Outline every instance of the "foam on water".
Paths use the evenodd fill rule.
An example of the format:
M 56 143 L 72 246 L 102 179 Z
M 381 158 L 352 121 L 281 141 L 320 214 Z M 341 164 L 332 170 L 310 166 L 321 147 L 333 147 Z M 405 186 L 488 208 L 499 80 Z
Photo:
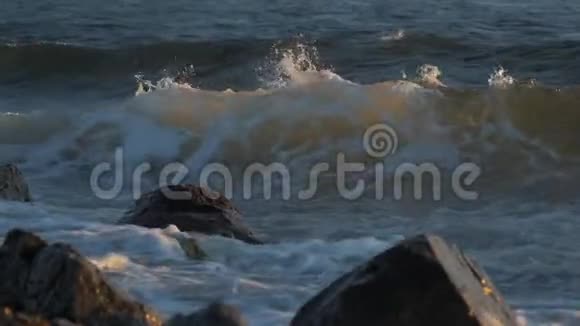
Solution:
M 382 38 L 379 38 L 383 41 L 398 41 L 403 39 L 406 37 L 406 33 L 405 30 L 401 29 L 397 29 L 397 30 L 391 32 L 386 35 L 380 37 Z
M 211 258 L 203 261 L 189 260 L 184 254 L 175 237 L 184 235 L 175 226 L 163 230 L 142 228 L 134 226 L 104 224 L 72 217 L 79 211 L 71 210 L 57 214 L 50 212 L 50 207 L 40 204 L 33 206 L 0 202 L 5 213 L 0 220 L 4 230 L 22 226 L 22 221 L 28 219 L 35 222 L 32 229 L 50 242 L 60 241 L 70 243 L 102 270 L 114 284 L 135 298 L 153 306 L 167 316 L 179 312 L 187 313 L 202 307 L 210 301 L 221 299 L 239 305 L 253 325 L 280 325 L 288 322 L 297 308 L 323 284 L 402 238 L 394 235 L 389 242 L 370 237 L 332 242 L 314 240 L 255 246 L 219 237 L 200 237 L 200 244 Z
M 420 82 L 430 87 L 435 87 L 433 88 L 442 87 L 446 87 L 439 79 L 442 74 L 441 70 L 436 66 L 427 64 L 420 66 L 417 70 L 417 74 Z
M 110 253 L 99 259 L 93 259 L 90 261 L 100 269 L 107 271 L 121 271 L 126 270 L 130 263 L 131 263 L 129 258 L 125 256 L 114 253 Z
M 508 71 L 501 66 L 500 66 L 496 68 L 495 68 L 493 73 L 489 76 L 488 82 L 489 86 L 494 87 L 503 88 L 508 87 L 514 84 L 516 81 L 512 76 L 508 74 Z
M 34 205 L 5 202 L 0 202 L 2 213 L 0 228 L 6 230 L 25 225 L 51 242 L 60 241 L 70 243 L 100 268 L 115 285 L 133 297 L 153 306 L 167 316 L 179 312 L 189 312 L 203 306 L 210 301 L 221 299 L 240 306 L 252 325 L 286 325 L 295 312 L 304 302 L 332 280 L 402 239 L 402 235 L 397 233 L 398 228 L 384 228 L 385 235 L 380 239 L 371 236 L 350 238 L 334 241 L 315 239 L 303 241 L 288 241 L 260 246 L 249 245 L 234 240 L 217 237 L 199 237 L 200 246 L 209 254 L 209 260 L 195 261 L 187 259 L 175 238 L 186 235 L 173 226 L 160 230 L 150 230 L 134 226 L 116 225 L 99 222 L 99 213 L 91 210 L 56 207 L 40 203 Z M 564 325 L 571 325 L 578 320 L 577 313 L 572 310 L 545 307 L 540 309 L 521 303 L 525 309 L 518 312 L 523 325 L 546 325 L 553 321 Z M 479 246 L 480 251 L 477 255 L 489 264 L 495 260 L 502 266 L 504 260 L 519 257 L 517 252 L 502 252 L 502 257 L 493 247 L 489 251 L 483 246 Z M 520 266 L 526 274 L 541 275 L 536 262 Z M 551 213 L 543 217 L 539 215 L 533 219 L 541 219 L 548 223 L 558 216 Z M 123 210 L 110 210 L 108 215 L 121 215 Z M 510 224 L 505 222 L 503 232 L 512 232 Z M 491 221 L 486 224 L 489 232 L 497 225 Z M 462 213 L 465 222 L 473 223 L 469 217 Z M 451 215 L 451 211 L 441 211 L 441 215 Z M 537 212 L 537 206 L 528 208 Z M 498 211 L 490 206 L 489 211 Z M 532 267 L 534 272 L 525 270 Z

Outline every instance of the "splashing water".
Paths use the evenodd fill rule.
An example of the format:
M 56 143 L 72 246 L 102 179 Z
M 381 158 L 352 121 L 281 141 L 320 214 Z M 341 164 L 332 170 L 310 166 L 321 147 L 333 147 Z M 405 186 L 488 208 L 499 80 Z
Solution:
M 258 72 L 261 76 L 262 82 L 269 88 L 278 88 L 309 84 L 327 80 L 346 81 L 333 72 L 331 68 L 322 68 L 320 62 L 318 51 L 315 46 L 302 43 L 297 43 L 295 47 L 283 49 L 278 48 L 274 48 L 271 57 L 264 66 L 259 67 Z
M 382 38 L 379 38 L 383 41 L 398 41 L 404 39 L 406 36 L 406 34 L 404 30 L 403 29 L 399 29 L 394 31 L 393 31 L 386 35 L 380 37 Z
M 497 66 L 499 67 L 495 68 L 493 73 L 489 76 L 488 83 L 490 87 L 504 88 L 513 85 L 516 81 L 512 76 L 508 74 L 508 70 L 505 69 L 501 66 Z
M 140 95 L 148 93 L 154 90 L 158 90 L 174 88 L 181 88 L 194 89 L 187 83 L 176 82 L 175 78 L 169 77 L 164 77 L 159 80 L 155 83 L 154 83 L 149 80 L 143 79 L 143 76 L 139 75 L 135 76 L 138 86 L 135 95 Z
M 439 79 L 442 75 L 441 71 L 438 66 L 428 64 L 424 64 L 417 69 L 417 78 L 418 82 L 427 87 L 446 87 L 446 85 L 442 83 Z

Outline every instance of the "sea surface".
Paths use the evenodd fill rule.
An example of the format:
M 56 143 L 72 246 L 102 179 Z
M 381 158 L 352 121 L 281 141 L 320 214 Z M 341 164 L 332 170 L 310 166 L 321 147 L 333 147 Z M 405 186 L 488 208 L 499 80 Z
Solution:
M 286 325 L 302 304 L 337 277 L 404 238 L 425 232 L 441 234 L 478 260 L 526 325 L 580 325 L 580 87 L 580 2 L 572 0 L 429 0 L 395 1 L 385 0 L 255 1 L 25 0 L 0 2 L 0 163 L 17 162 L 30 184 L 35 204 L 0 202 L 0 237 L 13 227 L 31 229 L 51 241 L 69 242 L 98 265 L 116 286 L 168 316 L 178 312 L 191 312 L 216 299 L 238 305 L 253 325 Z M 233 184 L 232 198 L 253 230 L 270 244 L 255 246 L 217 237 L 198 237 L 210 258 L 202 262 L 188 259 L 175 238 L 186 235 L 173 226 L 163 230 L 115 224 L 132 204 L 134 195 L 157 188 L 163 168 L 175 162 L 189 169 L 184 182 L 198 183 L 208 164 L 220 164 L 231 172 Z M 412 179 L 403 179 L 403 197 L 396 197 L 396 169 L 410 163 L 429 164 L 440 172 L 440 183 L 426 179 L 421 198 L 415 199 Z M 258 177 L 244 183 L 244 171 L 254 163 L 283 165 L 288 170 L 290 190 L 282 177 L 273 177 L 270 199 Z M 364 181 L 363 193 L 351 199 L 339 190 L 339 157 L 365 165 L 363 169 L 345 177 L 349 190 Z M 463 186 L 478 196 L 465 199 L 454 188 L 453 173 L 466 164 L 479 169 L 478 177 Z M 116 180 L 111 172 L 90 182 L 97 166 L 118 166 L 121 159 L 122 192 L 106 196 Z M 372 156 L 364 137 L 373 126 L 387 126 L 388 138 L 371 143 L 389 150 Z M 307 200 L 300 195 L 311 179 L 311 171 L 318 163 L 327 163 L 330 169 L 320 174 L 316 190 Z M 147 162 L 151 168 L 137 185 L 133 181 L 134 171 Z M 227 191 L 227 183 L 216 177 L 210 182 L 216 190 Z

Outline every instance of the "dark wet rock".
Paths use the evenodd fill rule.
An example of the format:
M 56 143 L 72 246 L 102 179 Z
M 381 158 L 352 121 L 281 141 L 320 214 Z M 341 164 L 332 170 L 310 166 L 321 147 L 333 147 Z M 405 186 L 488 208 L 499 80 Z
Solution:
M 19 230 L 14 230 L 9 232 L 0 250 L 0 306 L 7 307 L 21 314 L 40 316 L 49 320 L 63 319 L 59 322 L 65 325 L 66 320 L 88 326 L 161 326 L 160 318 L 141 304 L 130 301 L 107 284 L 97 268 L 68 245 L 59 243 L 50 245 L 32 233 Z
M 53 324 L 46 320 L 40 317 L 36 316 L 30 316 L 12 311 L 9 307 L 5 307 L 0 309 L 0 325 L 5 326 L 53 326 Z
M 46 320 L 39 317 L 35 317 L 29 316 L 14 312 L 11 308 L 7 307 L 3 307 L 0 311 L 0 325 L 7 326 L 50 326 L 50 323 Z
M 32 201 L 28 186 L 24 179 L 23 175 L 20 171 L 15 165 L 11 164 L 4 165 L 0 165 L 0 199 L 14 201 L 28 202 Z
M 4 306 L 19 309 L 24 308 L 25 304 L 25 295 L 24 290 L 26 287 L 26 278 L 30 269 L 30 266 L 36 254 L 47 246 L 46 242 L 34 234 L 19 230 L 13 230 L 6 235 L 4 243 L 0 249 L 0 306 Z
M 63 319 L 55 319 L 51 322 L 51 326 L 82 326 L 82 325 L 70 322 L 70 321 Z
M 83 326 L 63 319 L 57 319 L 50 321 L 38 316 L 33 316 L 15 312 L 11 308 L 5 307 L 0 308 L 0 325 L 5 326 Z
M 248 324 L 238 309 L 232 306 L 220 303 L 214 303 L 197 312 L 186 316 L 182 315 L 177 315 L 170 319 L 166 324 L 166 326 L 247 326 Z
M 164 228 L 170 225 L 176 225 L 180 231 L 201 233 L 209 235 L 219 235 L 240 240 L 252 244 L 261 244 L 262 242 L 254 236 L 253 232 L 243 223 L 241 214 L 226 197 L 220 194 L 201 187 L 190 185 L 175 185 L 162 188 L 143 195 L 119 222 L 127 224 L 133 224 L 150 228 Z
M 516 326 L 515 316 L 487 275 L 457 248 L 449 246 L 443 239 L 432 235 L 421 235 L 404 241 L 380 254 L 334 282 L 302 307 L 292 321 L 291 326 L 326 326 L 391 325 L 404 326 L 440 325 L 475 326 L 479 325 L 492 326 Z

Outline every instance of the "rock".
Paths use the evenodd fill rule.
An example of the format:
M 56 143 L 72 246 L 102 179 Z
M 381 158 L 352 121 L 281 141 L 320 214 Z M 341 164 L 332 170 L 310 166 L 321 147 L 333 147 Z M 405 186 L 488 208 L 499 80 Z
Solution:
M 133 224 L 150 228 L 164 228 L 170 225 L 175 225 L 183 232 L 196 232 L 211 235 L 219 235 L 230 238 L 234 238 L 252 244 L 261 244 L 262 242 L 254 236 L 253 232 L 243 223 L 241 214 L 226 197 L 220 194 L 201 187 L 190 185 L 176 185 L 165 187 L 143 195 L 118 223 Z M 169 191 L 173 194 L 168 196 Z
M 64 319 L 55 319 L 54 321 L 53 319 L 51 326 L 81 326 L 83 325 L 76 324 Z
M 19 169 L 13 164 L 9 164 L 5 165 L 0 165 L 0 199 L 13 201 L 30 202 L 32 201 L 28 186 L 25 181 L 23 176 Z
M 5 326 L 82 326 L 71 322 L 63 319 L 57 319 L 50 321 L 38 316 L 32 316 L 12 311 L 9 307 L 5 307 L 0 309 L 0 325 Z
M 0 310 L 0 325 L 5 326 L 52 326 L 51 323 L 46 320 L 39 317 L 34 317 L 25 315 L 18 313 L 16 313 L 9 308 L 5 307 Z
M 380 254 L 337 280 L 303 306 L 291 322 L 291 326 L 330 326 L 387 325 L 408 326 L 431 325 L 516 326 L 515 316 L 487 275 L 457 248 L 451 247 L 441 238 L 431 235 L 421 235 L 404 241 Z
M 39 316 L 48 320 L 62 319 L 58 324 L 66 326 L 65 320 L 87 326 L 161 326 L 161 321 L 157 315 L 142 305 L 128 300 L 109 285 L 107 283 L 97 268 L 68 245 L 59 243 L 50 245 L 32 233 L 19 230 L 12 230 L 8 234 L 0 250 L 0 306 L 7 307 L 21 314 Z
M 175 316 L 167 322 L 166 326 L 248 326 L 247 322 L 243 317 L 240 311 L 235 307 L 220 303 L 214 303 L 203 309 L 187 316 L 179 315 Z
M 46 242 L 33 234 L 19 230 L 13 230 L 7 234 L 3 244 L 0 248 L 0 306 L 4 306 L 19 309 L 23 309 L 25 304 L 25 295 L 24 290 L 26 287 L 26 278 L 35 255 L 48 245 Z
M 208 257 L 207 255 L 201 248 L 197 242 L 194 238 L 178 237 L 174 238 L 176 239 L 185 253 L 187 257 L 191 258 L 192 259 L 204 259 Z
M 0 325 L 5 326 L 82 326 L 63 319 L 57 319 L 50 321 L 38 316 L 32 316 L 12 311 L 13 310 L 5 306 L 4 308 L 0 308 Z

